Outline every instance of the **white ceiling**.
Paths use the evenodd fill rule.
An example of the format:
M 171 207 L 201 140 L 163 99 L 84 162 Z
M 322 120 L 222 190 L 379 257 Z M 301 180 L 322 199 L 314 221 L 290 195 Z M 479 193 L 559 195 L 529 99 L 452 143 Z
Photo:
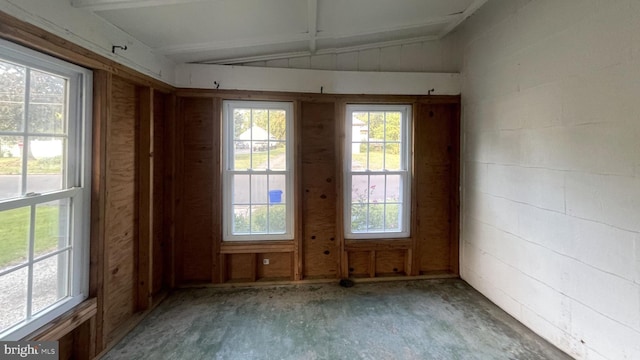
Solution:
M 91 11 L 162 54 L 178 62 L 201 62 L 228 64 L 315 54 L 327 54 L 359 50 L 393 44 L 397 45 L 421 41 L 436 40 L 446 35 L 488 0 L 70 0 L 73 6 Z

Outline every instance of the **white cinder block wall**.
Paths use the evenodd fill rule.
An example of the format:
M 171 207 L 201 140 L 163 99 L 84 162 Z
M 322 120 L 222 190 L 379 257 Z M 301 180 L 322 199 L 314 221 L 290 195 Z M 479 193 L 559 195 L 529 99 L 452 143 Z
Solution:
M 450 37 L 458 44 L 462 62 L 463 135 L 463 215 L 461 247 L 461 272 L 464 279 L 523 323 L 577 359 L 640 359 L 640 0 L 491 0 Z

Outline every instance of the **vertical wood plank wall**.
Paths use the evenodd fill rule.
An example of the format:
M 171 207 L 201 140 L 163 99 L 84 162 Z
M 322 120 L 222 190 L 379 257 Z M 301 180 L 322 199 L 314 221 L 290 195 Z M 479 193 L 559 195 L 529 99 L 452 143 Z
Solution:
M 112 82 L 111 104 L 112 108 L 110 121 L 107 126 L 106 163 L 106 197 L 105 228 L 109 230 L 105 234 L 106 249 L 104 327 L 104 334 L 107 344 L 113 340 L 117 330 L 136 310 L 136 304 L 131 301 L 137 295 L 136 260 L 137 217 L 136 172 L 136 140 L 137 96 L 135 86 L 115 76 Z
M 179 90 L 177 94 L 178 110 L 176 138 L 176 234 L 176 284 L 270 281 L 275 280 L 332 279 L 345 277 L 434 276 L 454 276 L 458 275 L 457 220 L 459 97 L 328 96 L 299 94 L 195 91 Z M 298 199 L 297 238 L 292 241 L 249 242 L 233 243 L 222 242 L 221 181 L 221 104 L 224 99 L 293 101 L 296 109 L 297 169 L 296 195 Z M 406 103 L 414 105 L 414 147 L 412 237 L 408 239 L 352 240 L 342 241 L 342 188 L 341 184 L 343 127 L 342 107 L 349 102 L 366 103 Z M 267 257 L 270 264 L 262 264 Z
M 335 102 L 302 102 L 301 106 L 300 133 L 302 149 L 299 155 L 301 159 L 302 197 L 302 234 L 303 278 L 335 278 L 339 276 L 340 253 L 337 240 L 336 215 L 337 196 L 335 175 L 337 166 L 336 159 L 336 143 L 339 139 L 336 135 L 335 116 Z

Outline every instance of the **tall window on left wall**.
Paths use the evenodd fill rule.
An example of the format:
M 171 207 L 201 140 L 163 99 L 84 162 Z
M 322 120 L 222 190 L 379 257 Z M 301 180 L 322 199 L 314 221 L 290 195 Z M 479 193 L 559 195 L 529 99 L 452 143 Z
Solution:
M 5 41 L 0 41 L 0 340 L 18 340 L 85 300 L 88 288 L 88 269 L 90 192 L 90 127 L 92 75 L 90 71 Z

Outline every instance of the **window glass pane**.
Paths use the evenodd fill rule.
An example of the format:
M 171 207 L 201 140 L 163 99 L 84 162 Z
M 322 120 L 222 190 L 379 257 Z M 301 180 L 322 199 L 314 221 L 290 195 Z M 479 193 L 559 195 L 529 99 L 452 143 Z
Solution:
M 251 141 L 251 147 L 252 157 L 251 168 L 257 170 L 266 170 L 268 163 L 267 164 L 268 158 L 268 142 L 264 141 Z
M 369 205 L 369 212 L 368 231 L 384 231 L 384 204 L 378 204 L 374 203 Z
M 269 210 L 269 205 L 251 205 L 251 233 L 267 233 L 268 222 Z
M 371 175 L 369 182 L 369 203 L 383 203 L 385 200 L 385 175 Z
M 368 138 L 368 130 L 369 120 L 367 112 L 352 112 L 352 126 L 360 128 L 359 134 L 363 135 L 365 136 L 358 136 L 358 141 L 363 140 L 361 141 L 366 141 Z
M 286 142 L 275 142 L 271 141 L 273 142 L 269 142 L 269 169 L 274 170 L 286 170 Z
M 401 120 L 402 114 L 399 112 L 386 112 L 385 133 L 385 141 L 401 141 Z
M 24 207 L 0 212 L 0 270 L 11 267 L 26 261 L 28 253 L 29 233 L 29 228 L 31 212 L 31 207 Z
M 34 263 L 33 268 L 32 313 L 34 314 L 49 306 L 68 295 L 68 282 L 69 284 L 68 271 L 69 267 L 68 260 L 69 256 L 67 251 Z
M 251 140 L 251 130 L 250 132 L 251 125 L 251 111 L 248 109 L 233 109 L 234 134 L 234 139 L 249 141 Z
M 0 136 L 0 200 L 17 197 L 21 195 L 21 185 L 22 179 L 21 175 L 22 171 L 22 159 L 23 137 L 4 136 Z
M 369 112 L 369 124 L 368 131 L 369 141 L 384 141 L 384 119 L 385 115 L 384 112 Z
M 401 214 L 402 204 L 386 204 L 385 213 L 385 231 L 401 231 Z
M 51 133 L 62 134 L 66 132 L 66 94 L 67 80 L 58 76 L 32 70 L 30 80 L 29 118 L 28 129 L 29 133 Z
M 366 143 L 355 142 L 351 144 L 352 149 L 352 154 L 351 169 L 354 171 L 362 171 L 367 170 L 368 166 L 368 159 L 367 155 L 368 147 Z
M 34 258 L 42 255 L 68 246 L 68 235 L 70 219 L 70 215 L 69 198 L 36 205 L 35 230 Z
M 269 208 L 269 233 L 284 233 L 286 230 L 286 205 L 271 205 Z
M 352 232 L 362 232 L 366 231 L 367 227 L 367 211 L 368 205 L 365 203 L 354 203 L 351 207 L 351 227 Z
M 269 175 L 269 190 L 268 194 L 269 198 L 269 204 L 275 204 L 286 203 L 287 198 L 286 185 L 286 175 Z
M 248 170 L 251 166 L 251 150 L 250 152 L 251 142 L 249 141 L 234 141 L 234 150 L 233 169 L 238 170 Z
M 391 202 L 402 202 L 401 190 L 402 180 L 402 175 L 387 175 L 386 184 L 386 201 Z
M 268 175 L 251 175 L 251 183 L 250 187 L 251 191 L 251 204 L 268 204 Z
M 26 318 L 27 288 L 27 282 L 28 272 L 27 268 L 22 268 L 0 277 L 0 304 L 3 304 L 0 307 L 0 332 L 7 329 Z
M 25 99 L 25 78 L 26 70 L 24 67 L 1 61 L 0 62 L 0 131 L 21 131 L 23 128 L 23 119 L 24 115 L 23 111 Z
M 27 160 L 27 186 L 26 193 L 30 192 L 41 193 L 63 189 L 64 187 L 64 152 L 66 141 L 64 138 L 45 137 L 29 137 L 28 159 Z
M 246 234 L 250 233 L 250 205 L 243 205 L 241 206 L 233 206 L 233 230 L 232 230 L 234 234 Z
M 384 143 L 369 143 L 369 170 L 374 171 L 379 171 L 384 169 Z
M 286 112 L 283 110 L 269 110 L 269 131 L 272 140 L 278 140 L 282 141 L 286 140 Z
M 352 175 L 352 180 L 351 184 L 352 190 L 352 202 L 368 203 L 369 196 L 369 192 L 368 175 Z
M 385 146 L 385 170 L 400 170 L 402 169 L 401 165 L 401 161 L 400 144 L 398 143 L 386 143 Z
M 249 185 L 250 175 L 233 175 L 233 185 L 232 183 L 233 189 L 233 193 L 232 204 L 250 204 L 250 193 L 249 189 L 250 189 Z

